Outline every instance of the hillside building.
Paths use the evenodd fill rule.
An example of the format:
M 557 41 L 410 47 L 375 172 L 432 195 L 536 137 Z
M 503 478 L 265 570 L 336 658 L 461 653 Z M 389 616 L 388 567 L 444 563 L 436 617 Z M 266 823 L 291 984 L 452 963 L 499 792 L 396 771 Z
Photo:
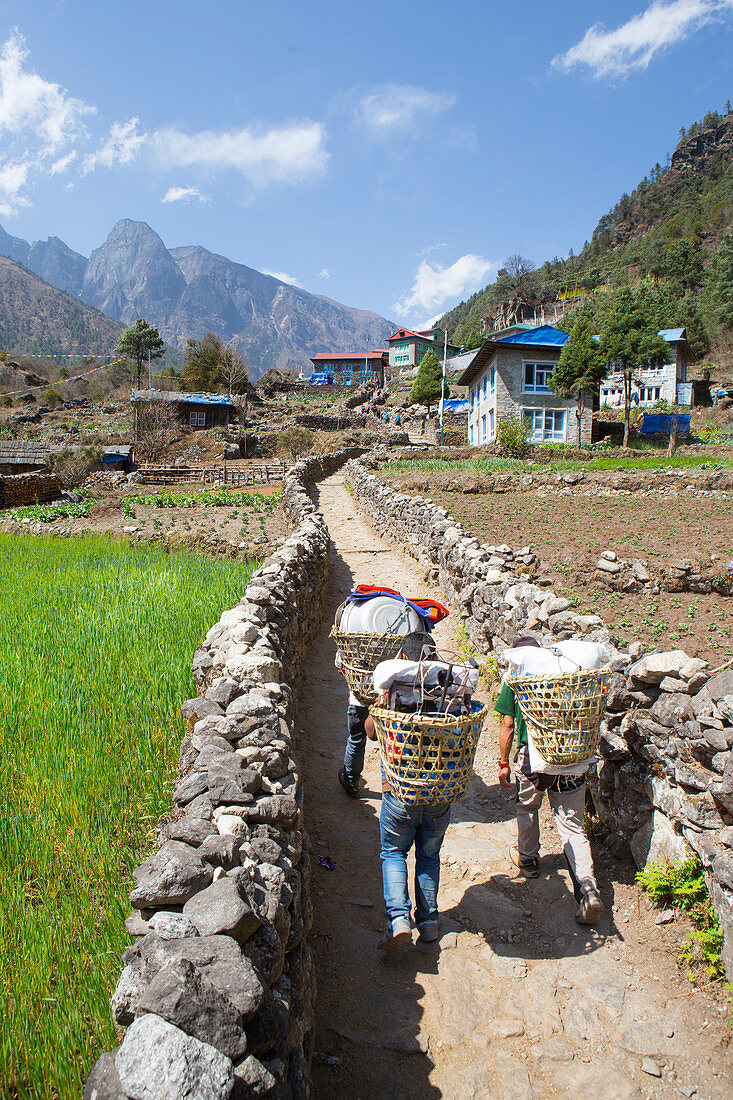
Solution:
M 645 366 L 635 372 L 635 379 L 632 383 L 631 392 L 632 401 L 641 406 L 652 405 L 661 399 L 673 404 L 691 405 L 691 385 L 687 381 L 687 368 L 696 359 L 688 341 L 685 328 L 659 330 L 659 334 L 668 346 L 668 361 L 658 366 Z M 623 373 L 614 372 L 600 386 L 600 402 L 615 408 L 624 405 L 624 394 Z
M 519 325 L 509 336 L 494 334 L 483 343 L 457 382 L 468 389 L 468 443 L 475 447 L 495 441 L 498 418 L 508 414 L 524 415 L 532 420 L 532 442 L 573 442 L 576 438 L 575 400 L 559 398 L 550 388 L 549 381 L 568 336 L 552 326 L 538 326 L 530 329 Z M 583 414 L 581 424 L 581 439 L 584 444 L 591 441 L 592 419 L 592 399 Z
M 428 350 L 433 350 L 441 361 L 443 360 L 445 332 L 439 328 L 431 329 L 417 332 L 405 329 L 401 329 L 395 332 L 387 341 L 389 348 L 389 365 L 393 370 L 407 371 L 417 367 Z M 448 341 L 447 350 L 448 359 L 458 354 L 461 349 Z
M 388 349 L 373 349 L 372 351 L 356 352 L 323 352 L 311 357 L 314 377 L 325 375 L 324 381 L 336 384 L 350 385 L 355 381 L 360 385 L 373 385 L 381 388 L 385 383 L 386 368 L 388 364 Z
M 231 398 L 224 394 L 201 393 L 152 390 L 136 390 L 132 392 L 131 402 L 136 410 L 145 405 L 156 404 L 166 404 L 174 407 L 177 417 L 192 429 L 206 429 L 219 426 L 227 426 L 236 413 L 236 408 Z

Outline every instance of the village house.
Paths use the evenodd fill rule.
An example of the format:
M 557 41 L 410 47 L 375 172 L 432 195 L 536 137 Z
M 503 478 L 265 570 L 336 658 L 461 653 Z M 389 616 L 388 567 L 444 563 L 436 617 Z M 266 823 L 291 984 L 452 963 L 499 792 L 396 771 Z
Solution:
M 634 372 L 631 390 L 631 399 L 637 405 L 651 405 L 660 400 L 665 400 L 672 404 L 691 405 L 691 385 L 687 381 L 687 367 L 694 362 L 695 356 L 688 342 L 685 328 L 659 330 L 659 334 L 668 346 L 668 362 L 655 366 L 645 366 Z M 600 403 L 616 407 L 624 405 L 624 392 L 623 373 L 613 371 L 600 386 Z
M 474 446 L 488 444 L 495 439 L 497 422 L 501 416 L 513 413 L 531 418 L 533 442 L 562 443 L 575 440 L 577 431 L 575 418 L 576 400 L 559 398 L 550 388 L 549 381 L 568 336 L 552 326 L 519 327 L 509 335 L 494 334 L 483 343 L 457 382 L 459 386 L 468 387 L 468 443 Z M 581 417 L 581 441 L 590 444 L 592 425 L 592 398 Z
M 389 366 L 394 369 L 405 371 L 418 367 L 424 356 L 428 350 L 433 350 L 442 362 L 444 352 L 445 332 L 439 328 L 414 332 L 406 329 L 400 329 L 387 339 L 389 347 Z M 449 359 L 459 353 L 461 349 L 448 341 L 447 350 L 447 355 Z
M 228 425 L 236 413 L 236 406 L 230 397 L 224 394 L 147 390 L 139 390 L 133 389 L 131 401 L 136 410 L 146 405 L 162 404 L 173 407 L 177 417 L 191 428 L 202 429 Z
M 310 359 L 313 364 L 313 377 L 325 382 L 336 384 L 351 385 L 355 379 L 359 385 L 371 385 L 381 388 L 385 383 L 385 373 L 388 362 L 388 349 L 373 349 L 372 351 L 356 352 L 328 352 L 318 353 Z

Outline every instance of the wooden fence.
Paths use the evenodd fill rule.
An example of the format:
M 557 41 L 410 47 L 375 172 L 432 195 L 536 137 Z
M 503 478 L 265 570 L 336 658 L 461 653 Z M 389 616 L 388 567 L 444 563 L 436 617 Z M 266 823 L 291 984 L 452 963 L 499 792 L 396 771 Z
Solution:
M 140 477 L 140 483 L 168 484 L 187 483 L 219 484 L 239 487 L 281 480 L 289 467 L 283 463 L 256 464 L 245 466 L 225 464 L 218 465 L 182 467 L 142 464 L 137 467 L 135 471 Z

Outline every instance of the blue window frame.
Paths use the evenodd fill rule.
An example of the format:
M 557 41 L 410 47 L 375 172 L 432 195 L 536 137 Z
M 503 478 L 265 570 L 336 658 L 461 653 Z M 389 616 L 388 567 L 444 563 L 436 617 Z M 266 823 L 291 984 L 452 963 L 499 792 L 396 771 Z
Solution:
M 525 362 L 524 369 L 523 392 L 530 393 L 551 393 L 550 379 L 554 369 L 554 364 Z
M 495 434 L 495 410 L 491 409 L 489 413 L 489 437 L 493 438 Z
M 482 427 L 482 442 L 486 441 L 487 435 L 487 418 L 484 414 L 481 421 Z
M 489 390 L 491 395 L 494 395 L 495 391 L 495 367 L 491 367 L 489 374 Z

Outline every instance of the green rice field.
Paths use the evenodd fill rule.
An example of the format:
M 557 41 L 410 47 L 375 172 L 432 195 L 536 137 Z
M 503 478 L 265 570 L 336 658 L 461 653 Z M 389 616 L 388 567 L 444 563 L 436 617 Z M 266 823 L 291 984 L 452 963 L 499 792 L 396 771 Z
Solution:
M 158 819 L 167 811 L 183 727 L 179 704 L 195 692 L 189 665 L 196 646 L 221 613 L 240 599 L 254 566 L 135 547 L 97 536 L 74 539 L 0 537 L 0 1016 L 0 1095 L 4 1098 L 79 1098 L 82 1081 L 101 1052 L 118 1044 L 108 1002 L 120 970 L 120 954 L 130 942 L 124 928 L 132 868 L 150 852 Z

